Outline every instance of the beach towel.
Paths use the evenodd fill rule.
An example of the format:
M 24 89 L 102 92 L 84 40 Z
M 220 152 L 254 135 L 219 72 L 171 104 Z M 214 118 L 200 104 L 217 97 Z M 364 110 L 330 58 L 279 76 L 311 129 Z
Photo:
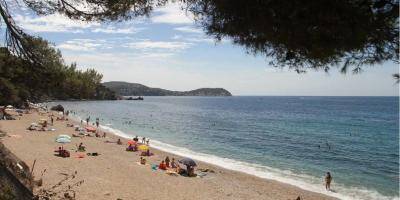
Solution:
M 85 156 L 85 154 L 80 153 L 82 154 L 77 154 L 76 158 L 84 158 Z
M 178 176 L 179 174 L 177 172 L 169 170 L 168 169 L 165 173 L 172 176 Z

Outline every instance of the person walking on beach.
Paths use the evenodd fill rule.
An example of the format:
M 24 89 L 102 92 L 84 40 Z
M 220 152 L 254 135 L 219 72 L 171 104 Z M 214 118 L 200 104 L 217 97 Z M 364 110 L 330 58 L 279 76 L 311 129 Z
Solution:
M 52 115 L 51 118 L 51 125 L 53 126 L 54 119 Z
M 332 190 L 330 188 L 331 180 L 332 182 L 332 177 L 330 173 L 331 172 L 327 172 L 325 178 L 325 182 L 326 190 L 328 191 Z
M 86 118 L 87 125 L 89 125 L 90 117 L 90 116 Z

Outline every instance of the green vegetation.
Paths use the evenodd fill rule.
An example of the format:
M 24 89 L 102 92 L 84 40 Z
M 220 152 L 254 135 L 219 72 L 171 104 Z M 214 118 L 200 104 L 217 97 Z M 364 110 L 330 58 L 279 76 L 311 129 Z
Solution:
M 9 186 L 5 185 L 4 186 L 0 186 L 0 200 L 15 200 L 16 198 L 16 197 L 13 193 L 11 188 Z
M 188 91 L 172 91 L 164 89 L 158 88 L 151 88 L 141 84 L 135 83 L 131 83 L 115 81 L 110 82 L 106 82 L 102 84 L 111 90 L 113 90 L 117 94 L 123 96 L 233 96 L 230 92 L 222 88 L 202 88 L 194 90 Z
M 115 93 L 101 85 L 102 75 L 93 69 L 89 69 L 85 71 L 77 70 L 76 64 L 66 65 L 63 60 L 60 51 L 50 46 L 48 42 L 40 38 L 34 38 L 30 44 L 36 55 L 40 55 L 38 58 L 41 64 L 39 67 L 26 60 L 12 54 L 5 48 L 0 48 L 0 105 L 10 104 L 17 105 L 21 105 L 25 100 L 36 101 L 52 100 L 83 99 L 94 99 L 98 100 L 107 99 L 116 99 Z
M 304 1 L 282 0 L 183 0 L 135 0 L 127 1 L 59 0 L 55 3 L 51 1 L 23 0 L 25 4 L 39 15 L 49 15 L 55 13 L 60 13 L 72 19 L 86 21 L 117 21 L 134 19 L 141 16 L 149 16 L 156 7 L 162 6 L 169 2 L 178 2 L 184 10 L 195 16 L 195 21 L 208 35 L 220 40 L 224 38 L 231 39 L 233 43 L 244 47 L 248 53 L 265 56 L 270 65 L 277 67 L 288 67 L 300 73 L 310 70 L 321 70 L 328 71 L 333 67 L 339 67 L 341 72 L 345 73 L 351 70 L 354 74 L 362 71 L 362 66 L 380 64 L 387 61 L 399 63 L 399 0 L 310 0 Z M 8 45 L 9 49 L 14 49 L 34 61 L 35 54 L 31 54 L 30 48 L 23 48 L 26 41 L 22 31 L 15 25 L 4 0 L 0 0 L 0 12 L 6 25 L 9 40 L 20 42 L 19 46 Z

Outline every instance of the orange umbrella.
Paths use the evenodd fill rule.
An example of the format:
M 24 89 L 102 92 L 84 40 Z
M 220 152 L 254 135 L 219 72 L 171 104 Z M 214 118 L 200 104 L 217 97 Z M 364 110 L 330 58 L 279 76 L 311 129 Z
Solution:
M 130 140 L 126 143 L 132 145 L 136 145 L 137 142 L 132 140 Z

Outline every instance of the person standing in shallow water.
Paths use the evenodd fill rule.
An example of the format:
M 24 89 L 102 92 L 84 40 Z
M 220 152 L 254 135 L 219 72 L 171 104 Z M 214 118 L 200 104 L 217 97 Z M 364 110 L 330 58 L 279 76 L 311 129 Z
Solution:
M 325 182 L 326 190 L 329 191 L 331 190 L 330 185 L 331 185 L 332 177 L 330 173 L 331 172 L 327 172 L 325 178 Z
M 99 125 L 99 118 L 96 118 L 96 126 L 98 129 Z

